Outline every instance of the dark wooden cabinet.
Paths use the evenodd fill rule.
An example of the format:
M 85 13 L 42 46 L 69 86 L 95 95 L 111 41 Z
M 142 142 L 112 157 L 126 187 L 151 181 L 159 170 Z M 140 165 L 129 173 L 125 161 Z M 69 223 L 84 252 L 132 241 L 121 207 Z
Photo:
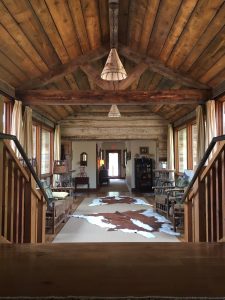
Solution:
M 153 180 L 153 160 L 149 158 L 136 158 L 135 161 L 135 188 L 137 191 L 144 192 L 152 192 Z

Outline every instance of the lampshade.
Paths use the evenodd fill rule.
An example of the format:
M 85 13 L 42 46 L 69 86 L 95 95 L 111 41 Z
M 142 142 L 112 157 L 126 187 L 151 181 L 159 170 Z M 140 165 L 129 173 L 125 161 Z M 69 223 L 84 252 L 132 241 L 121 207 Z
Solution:
M 111 81 L 117 81 L 125 79 L 127 76 L 127 74 L 118 55 L 116 48 L 112 48 L 110 51 L 110 52 L 103 70 L 101 74 L 101 78 L 104 80 Z
M 109 114 L 108 112 L 108 117 L 121 117 L 121 115 L 117 106 L 118 105 L 113 104 L 110 109 Z
M 55 160 L 54 162 L 53 173 L 56 174 L 64 174 L 69 172 L 68 169 L 68 165 L 66 160 Z

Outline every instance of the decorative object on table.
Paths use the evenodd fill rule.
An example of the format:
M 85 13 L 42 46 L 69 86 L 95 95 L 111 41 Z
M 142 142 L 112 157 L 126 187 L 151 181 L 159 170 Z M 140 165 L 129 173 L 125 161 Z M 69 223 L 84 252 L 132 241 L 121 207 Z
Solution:
M 80 177 L 87 177 L 86 168 L 85 166 L 80 166 L 79 169 L 80 171 L 78 175 Z
M 145 154 L 149 154 L 149 147 L 140 147 L 140 154 L 143 154 L 141 155 Z
M 87 164 L 88 156 L 86 152 L 82 152 L 80 155 L 80 166 L 87 166 Z

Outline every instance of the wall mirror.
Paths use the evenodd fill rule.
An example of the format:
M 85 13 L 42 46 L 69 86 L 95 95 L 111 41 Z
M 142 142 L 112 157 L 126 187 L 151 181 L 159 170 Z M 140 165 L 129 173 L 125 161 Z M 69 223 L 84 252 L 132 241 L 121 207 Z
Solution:
M 80 155 L 80 165 L 83 166 L 87 166 L 87 162 L 88 156 L 86 152 L 82 152 Z

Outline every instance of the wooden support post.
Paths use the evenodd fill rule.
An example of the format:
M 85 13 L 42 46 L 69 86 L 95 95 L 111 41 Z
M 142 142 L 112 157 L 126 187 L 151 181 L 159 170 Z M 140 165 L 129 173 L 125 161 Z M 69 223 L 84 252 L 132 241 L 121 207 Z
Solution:
M 188 197 L 184 205 L 184 238 L 185 242 L 191 242 L 193 241 L 192 226 L 192 202 Z
M 222 225 L 221 240 L 224 240 L 225 238 L 225 150 L 223 150 L 221 159 L 221 163 L 222 175 L 221 173 L 222 181 L 222 198 L 221 196 L 222 202 Z

